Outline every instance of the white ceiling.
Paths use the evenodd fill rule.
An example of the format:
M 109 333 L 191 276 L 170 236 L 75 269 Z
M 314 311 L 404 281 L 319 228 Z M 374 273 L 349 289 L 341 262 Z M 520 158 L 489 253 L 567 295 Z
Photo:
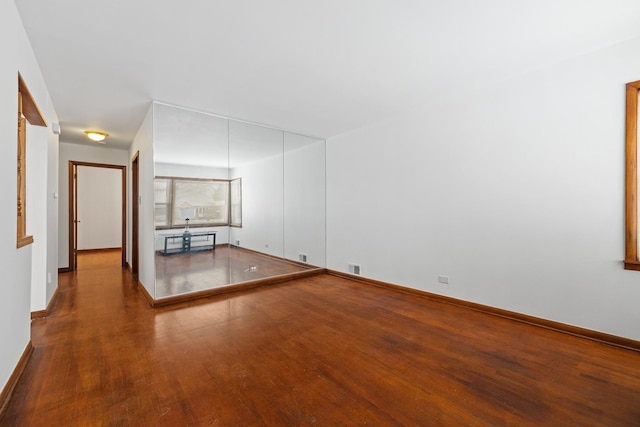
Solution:
M 83 131 L 90 128 L 109 132 L 108 146 L 126 147 L 131 142 L 152 100 L 163 102 L 268 125 L 318 137 L 330 137 L 394 115 L 419 103 L 436 102 L 453 91 L 485 84 L 628 39 L 640 37 L 640 1 L 630 0 L 310 0 L 230 1 L 208 0 L 171 1 L 165 0 L 15 0 L 46 81 L 62 127 L 62 142 L 84 142 Z

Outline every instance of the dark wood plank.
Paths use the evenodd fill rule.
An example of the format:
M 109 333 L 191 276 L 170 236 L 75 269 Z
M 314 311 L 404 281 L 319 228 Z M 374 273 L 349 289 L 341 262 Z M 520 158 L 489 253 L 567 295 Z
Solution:
M 574 326 L 524 314 L 476 303 L 462 300 L 407 287 L 406 287 L 333 270 L 325 270 L 328 274 L 379 287 L 395 290 L 444 303 L 455 305 L 493 315 L 568 334 L 588 339 L 602 343 L 640 352 L 640 341 L 630 339 L 601 332 Z
M 273 425 L 519 425 L 639 426 L 640 420 L 640 353 L 595 342 L 449 304 L 328 275 L 324 275 L 153 309 L 148 305 L 128 271 L 120 267 L 118 253 L 108 262 L 105 254 L 81 255 L 78 272 L 60 275 L 60 291 L 48 318 L 34 320 L 32 330 L 33 355 L 16 387 L 0 425 L 155 425 L 234 426 Z

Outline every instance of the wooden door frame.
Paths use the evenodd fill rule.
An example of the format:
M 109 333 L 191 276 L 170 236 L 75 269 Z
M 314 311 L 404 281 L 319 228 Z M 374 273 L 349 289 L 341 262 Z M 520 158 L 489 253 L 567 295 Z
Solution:
M 139 266 L 139 187 L 139 151 L 136 152 L 131 159 L 131 196 L 132 198 L 131 203 L 132 207 L 131 226 L 132 233 L 131 244 L 131 271 L 137 278 Z
M 625 200 L 625 251 L 624 268 L 628 270 L 640 270 L 640 259 L 638 251 L 638 120 L 640 85 L 640 81 L 636 81 L 626 84 L 626 148 L 625 153 L 626 157 Z
M 74 174 L 74 170 L 79 166 L 83 166 L 114 169 L 120 169 L 122 182 L 122 208 L 121 219 L 122 223 L 121 244 L 122 248 L 121 253 L 121 265 L 125 268 L 127 264 L 126 237 L 126 217 L 127 207 L 126 202 L 127 198 L 126 185 L 126 166 L 69 160 L 69 247 L 68 256 L 69 264 L 68 271 L 75 271 L 77 267 L 76 263 L 77 245 L 77 233 L 76 224 L 74 220 L 77 216 L 77 189 L 76 182 L 77 174 Z

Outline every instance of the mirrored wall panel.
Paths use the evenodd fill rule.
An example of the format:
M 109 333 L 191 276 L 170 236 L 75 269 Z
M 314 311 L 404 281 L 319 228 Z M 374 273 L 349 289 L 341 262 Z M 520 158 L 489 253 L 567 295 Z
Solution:
M 191 293 L 300 272 L 325 265 L 325 144 L 323 140 L 293 134 L 275 129 L 157 103 L 154 105 L 155 217 L 156 299 Z
M 203 286 L 198 275 L 210 271 L 216 274 L 215 283 L 228 283 L 228 257 L 225 253 L 207 258 L 213 265 L 198 262 L 188 254 L 213 253 L 220 247 L 228 244 L 228 178 L 228 120 L 214 116 L 155 103 L 153 114 L 155 184 L 154 182 L 156 272 L 155 299 L 200 290 Z
M 229 128 L 229 165 L 231 178 L 241 180 L 242 184 L 242 192 L 243 222 L 241 227 L 234 227 L 230 229 L 231 243 L 236 246 L 279 257 L 284 257 L 284 199 L 283 176 L 284 172 L 283 157 L 283 136 L 284 132 L 251 124 L 231 121 Z

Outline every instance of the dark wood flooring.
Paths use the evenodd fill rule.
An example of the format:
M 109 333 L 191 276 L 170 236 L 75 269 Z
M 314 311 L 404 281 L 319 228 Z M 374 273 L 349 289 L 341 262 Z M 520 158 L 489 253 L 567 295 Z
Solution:
M 50 317 L 33 321 L 32 334 L 34 353 L 0 422 L 1 426 L 460 426 L 640 426 L 640 353 L 601 344 L 447 304 L 326 275 L 155 309 L 150 308 L 127 272 L 118 266 L 119 259 L 96 254 L 80 261 L 80 271 L 61 275 L 59 292 Z
M 219 246 L 215 250 L 169 255 L 156 254 L 156 299 L 160 298 L 222 287 L 227 285 L 307 270 L 313 267 L 291 262 L 237 247 Z

